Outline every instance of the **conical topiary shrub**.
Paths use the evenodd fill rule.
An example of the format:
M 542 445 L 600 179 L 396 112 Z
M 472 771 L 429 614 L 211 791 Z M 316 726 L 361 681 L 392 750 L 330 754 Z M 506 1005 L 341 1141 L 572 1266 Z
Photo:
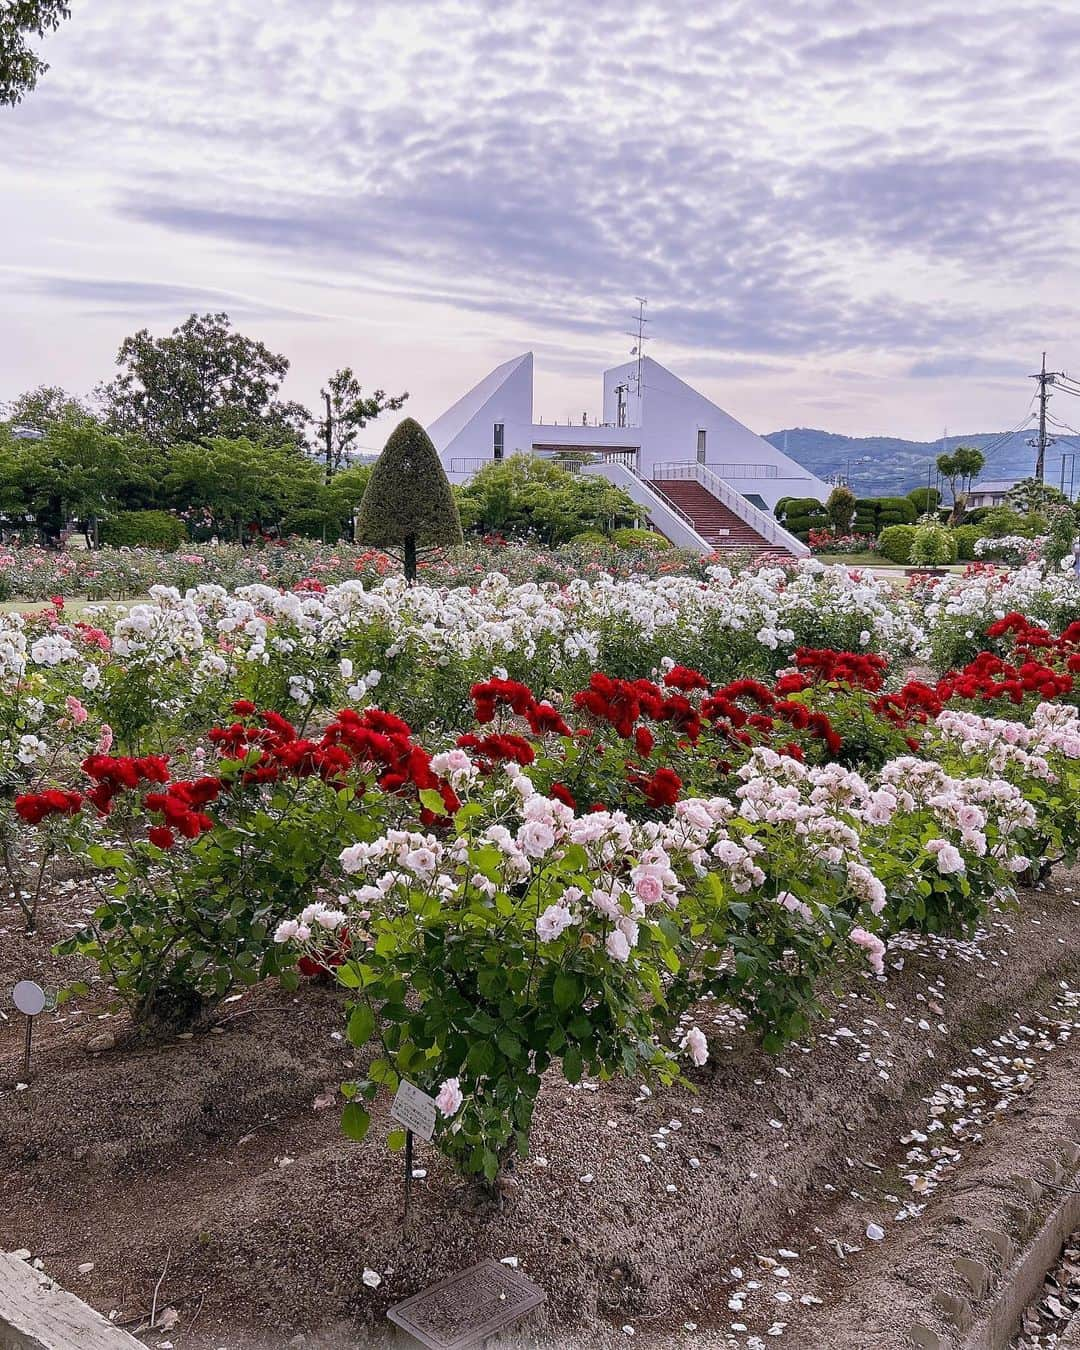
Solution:
M 360 504 L 356 522 L 356 540 L 403 558 L 406 578 L 410 583 L 416 579 L 418 550 L 464 542 L 457 508 L 450 486 L 434 446 L 425 430 L 414 419 L 406 418 L 393 430 L 374 468 Z

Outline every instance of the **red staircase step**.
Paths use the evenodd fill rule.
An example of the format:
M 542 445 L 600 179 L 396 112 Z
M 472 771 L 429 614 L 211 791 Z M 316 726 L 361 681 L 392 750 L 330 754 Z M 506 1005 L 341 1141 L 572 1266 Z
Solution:
M 651 480 L 650 486 L 661 496 L 677 507 L 691 519 L 698 533 L 719 551 L 753 549 L 758 553 L 791 554 L 785 546 L 771 542 L 719 500 L 700 483 L 693 479 Z

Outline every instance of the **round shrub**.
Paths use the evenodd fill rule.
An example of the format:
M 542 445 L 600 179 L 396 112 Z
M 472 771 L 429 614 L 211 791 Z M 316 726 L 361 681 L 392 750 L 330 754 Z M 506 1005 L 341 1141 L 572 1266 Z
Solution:
M 969 561 L 975 559 L 975 542 L 984 536 L 984 530 L 977 524 L 968 523 L 955 528 L 953 532 L 957 546 L 957 558 L 962 561 Z
M 100 544 L 113 547 L 145 547 L 173 551 L 187 540 L 187 532 L 183 522 L 169 512 L 160 510 L 141 510 L 121 512 L 101 522 L 99 529 Z
M 671 547 L 670 541 L 657 532 L 642 528 L 625 527 L 613 531 L 610 537 L 611 542 L 618 548 L 626 550 L 632 549 L 663 550 Z
M 917 518 L 917 512 L 915 504 L 908 497 L 881 497 L 879 501 L 879 517 L 883 518 L 888 514 L 898 513 L 900 519 L 895 523 L 914 523 Z
M 598 531 L 584 531 L 575 535 L 568 541 L 570 545 L 588 547 L 611 547 L 614 542 L 611 538 Z
M 915 489 L 907 494 L 907 498 L 913 505 L 918 514 L 926 514 L 934 510 L 939 506 L 941 499 L 941 493 L 937 488 L 924 486 Z
M 941 566 L 951 564 L 957 560 L 957 543 L 954 533 L 934 521 L 927 521 L 916 526 L 911 546 L 910 557 L 911 564 L 917 566 Z
M 894 524 L 882 530 L 878 537 L 877 550 L 881 555 L 898 564 L 905 565 L 911 562 L 911 552 L 915 534 L 915 526 L 906 524 Z

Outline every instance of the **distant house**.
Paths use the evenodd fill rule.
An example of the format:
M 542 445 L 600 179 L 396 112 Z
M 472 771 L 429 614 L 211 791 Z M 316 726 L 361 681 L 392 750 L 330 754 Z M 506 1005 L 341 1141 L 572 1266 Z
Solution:
M 779 526 L 771 511 L 784 497 L 828 498 L 829 486 L 649 357 L 604 372 L 602 421 L 561 424 L 533 421 L 533 355 L 528 352 L 499 366 L 427 427 L 451 482 L 465 482 L 484 465 L 519 452 L 553 458 L 575 470 L 604 477 L 618 484 L 646 511 L 653 526 L 678 545 L 705 552 L 741 548 L 806 555 L 807 547 Z
M 996 507 L 1004 504 L 1008 494 L 1020 479 L 983 480 L 973 485 L 968 495 L 965 507 L 969 510 L 982 507 Z

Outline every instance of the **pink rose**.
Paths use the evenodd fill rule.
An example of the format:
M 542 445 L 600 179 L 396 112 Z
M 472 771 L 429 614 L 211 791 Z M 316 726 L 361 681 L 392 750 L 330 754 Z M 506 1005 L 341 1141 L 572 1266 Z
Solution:
M 435 1100 L 438 1109 L 444 1117 L 450 1117 L 456 1114 L 463 1102 L 463 1096 L 458 1078 L 454 1077 L 444 1081 Z

